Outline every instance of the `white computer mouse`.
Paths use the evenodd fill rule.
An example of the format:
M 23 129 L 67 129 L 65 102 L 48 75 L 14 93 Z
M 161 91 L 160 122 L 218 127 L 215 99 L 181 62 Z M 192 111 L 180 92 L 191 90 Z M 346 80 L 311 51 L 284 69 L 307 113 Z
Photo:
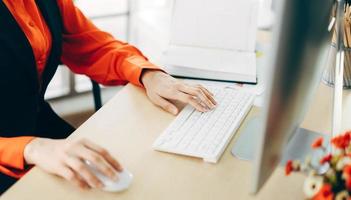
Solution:
M 98 171 L 96 167 L 91 164 L 90 162 L 86 161 L 87 166 L 91 169 L 91 170 L 104 185 L 103 189 L 104 191 L 113 192 L 120 192 L 126 190 L 130 185 L 133 179 L 133 175 L 129 171 L 125 169 L 121 172 L 118 175 L 118 180 L 115 181 L 104 175 L 99 171 Z

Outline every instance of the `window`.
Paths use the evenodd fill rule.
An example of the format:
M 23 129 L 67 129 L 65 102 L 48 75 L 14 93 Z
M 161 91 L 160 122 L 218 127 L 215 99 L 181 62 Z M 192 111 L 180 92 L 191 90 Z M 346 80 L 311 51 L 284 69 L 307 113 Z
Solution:
M 171 22 L 172 6 L 174 0 L 133 0 L 131 6 L 131 14 L 130 42 L 135 45 L 154 63 L 159 64 L 160 62 L 158 59 L 162 57 L 162 52 L 167 49 L 169 38 L 169 30 Z
M 56 73 L 47 89 L 47 91 L 44 97 L 48 99 L 62 96 L 67 95 L 70 93 L 69 80 L 69 71 L 66 67 L 62 66 L 59 66 Z
M 128 41 L 129 10 L 128 7 L 129 0 L 104 0 L 94 1 L 80 0 L 76 0 L 75 3 L 77 7 L 81 9 L 81 10 L 86 16 L 92 20 L 94 24 L 102 30 L 112 34 L 116 38 L 123 41 Z M 48 88 L 45 98 L 47 99 L 71 95 L 91 90 L 91 83 L 89 78 L 83 75 L 72 75 L 68 68 L 64 66 L 60 66 L 57 71 L 55 75 Z

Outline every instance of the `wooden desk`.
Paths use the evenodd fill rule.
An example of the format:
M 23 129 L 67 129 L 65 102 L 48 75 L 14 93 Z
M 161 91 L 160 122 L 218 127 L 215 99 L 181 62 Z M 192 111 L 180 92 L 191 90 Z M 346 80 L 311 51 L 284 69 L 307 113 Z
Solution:
M 233 158 L 229 152 L 240 131 L 236 135 L 218 164 L 208 164 L 199 159 L 162 153 L 152 150 L 151 146 L 153 142 L 172 120 L 173 116 L 164 112 L 150 103 L 142 90 L 129 84 L 75 132 L 71 137 L 86 137 L 107 148 L 115 156 L 134 174 L 135 178 L 129 190 L 122 193 L 110 193 L 97 190 L 84 191 L 57 177 L 47 174 L 36 167 L 31 171 L 2 196 L 0 200 L 37 200 L 41 199 L 60 200 L 70 199 L 79 200 L 107 200 L 111 199 L 132 200 L 195 200 L 258 199 L 265 199 L 269 200 L 276 199 L 303 199 L 302 186 L 304 175 L 296 174 L 290 177 L 284 177 L 284 169 L 278 168 L 260 193 L 255 197 L 248 195 L 252 167 L 250 163 Z M 331 105 L 331 99 L 332 89 L 322 85 L 318 89 L 313 105 L 307 115 L 303 126 L 312 129 L 328 133 L 330 129 Z M 343 129 L 351 128 L 351 93 L 347 91 L 344 95 L 344 112 Z M 257 114 L 257 109 L 253 108 L 248 117 Z M 243 126 L 249 121 L 245 120 Z

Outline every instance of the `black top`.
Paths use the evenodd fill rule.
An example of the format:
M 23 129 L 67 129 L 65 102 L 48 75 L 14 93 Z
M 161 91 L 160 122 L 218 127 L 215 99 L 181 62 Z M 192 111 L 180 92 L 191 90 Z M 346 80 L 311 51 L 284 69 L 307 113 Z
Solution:
M 63 126 L 67 126 L 54 112 L 44 100 L 44 96 L 46 89 L 56 70 L 60 61 L 62 45 L 62 18 L 56 0 L 36 0 L 37 4 L 49 28 L 52 35 L 52 46 L 49 58 L 44 70 L 41 81 L 39 81 L 36 63 L 32 48 L 23 31 L 2 1 L 0 3 L 0 86 L 0 90 L 1 94 L 0 99 L 0 137 L 9 137 L 30 135 L 53 138 L 64 138 L 68 136 L 73 129 L 68 130 L 57 130 L 61 127 L 57 127 L 52 131 L 48 125 L 52 123 Z
M 37 4 L 50 30 L 52 37 L 52 46 L 49 58 L 44 70 L 41 81 L 39 81 L 36 63 L 32 48 L 24 33 L 4 3 L 0 0 L 0 137 L 33 136 L 59 139 L 65 138 L 74 131 L 74 128 L 61 119 L 50 107 L 44 100 L 44 95 L 48 85 L 54 74 L 60 62 L 62 43 L 62 20 L 56 0 L 36 0 Z M 13 184 L 17 180 L 4 174 L 0 173 L 0 194 Z

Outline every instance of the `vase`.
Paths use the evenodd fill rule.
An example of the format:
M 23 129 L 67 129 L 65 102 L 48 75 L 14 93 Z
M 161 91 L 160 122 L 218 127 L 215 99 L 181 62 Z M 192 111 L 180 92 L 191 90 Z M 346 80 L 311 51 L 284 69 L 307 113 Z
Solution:
M 327 85 L 331 87 L 334 87 L 335 79 L 335 75 L 336 55 L 337 51 L 336 49 L 336 45 L 333 43 L 330 47 L 328 54 L 327 63 L 327 65 L 325 71 L 324 70 L 322 81 Z M 351 48 L 344 48 L 344 65 L 343 84 L 343 88 L 346 89 L 351 89 Z

